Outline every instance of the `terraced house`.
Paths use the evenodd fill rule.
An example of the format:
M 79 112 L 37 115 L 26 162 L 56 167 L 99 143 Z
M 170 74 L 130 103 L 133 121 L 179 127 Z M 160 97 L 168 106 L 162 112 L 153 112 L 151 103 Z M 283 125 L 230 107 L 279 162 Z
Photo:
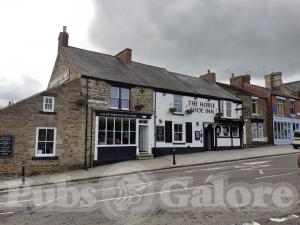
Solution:
M 59 33 L 58 52 L 56 60 L 47 90 L 0 110 L 0 156 L 0 174 L 18 174 L 22 163 L 25 163 L 28 173 L 32 174 L 37 173 L 59 171 L 75 168 L 86 168 L 124 160 L 155 157 L 170 154 L 174 148 L 179 153 L 199 152 L 209 150 L 242 148 L 243 132 L 242 101 L 217 85 L 199 78 L 171 72 L 165 69 L 132 61 L 132 49 L 126 49 L 114 56 L 86 50 L 69 46 L 69 37 L 65 26 L 63 32 Z

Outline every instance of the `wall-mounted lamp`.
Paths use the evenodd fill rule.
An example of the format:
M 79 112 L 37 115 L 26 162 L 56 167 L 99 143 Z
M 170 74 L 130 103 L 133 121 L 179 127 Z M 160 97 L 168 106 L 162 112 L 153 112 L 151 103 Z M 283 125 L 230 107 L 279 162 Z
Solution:
M 162 124 L 162 119 L 159 119 L 159 123 Z
M 140 91 L 143 95 L 144 92 L 144 89 L 142 88 L 141 87 Z
M 196 126 L 199 126 L 199 122 L 196 122 Z

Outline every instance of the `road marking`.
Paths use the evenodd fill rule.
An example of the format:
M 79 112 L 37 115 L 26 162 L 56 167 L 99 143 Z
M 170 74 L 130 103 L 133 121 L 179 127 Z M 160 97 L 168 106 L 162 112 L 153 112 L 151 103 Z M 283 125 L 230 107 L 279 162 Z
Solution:
M 290 175 L 299 173 L 299 171 L 295 171 L 297 172 L 293 172 L 280 174 L 271 175 L 262 177 L 257 177 L 254 179 L 261 179 L 274 177 L 281 176 Z
M 214 170 L 218 170 L 230 167 L 232 166 L 225 166 L 223 167 L 217 167 L 211 168 L 201 169 L 204 170 L 209 171 Z
M 264 175 L 264 173 L 261 169 L 259 170 L 258 170 L 261 175 Z
M 14 204 L 18 204 L 19 203 L 33 201 L 33 199 L 28 199 L 28 200 L 14 201 L 10 202 L 0 203 L 0 205 Z
M 287 216 L 289 217 L 275 218 L 270 218 L 269 220 L 273 222 L 278 222 L 279 223 L 284 222 L 291 219 L 299 218 L 299 216 L 293 214 L 291 215 Z
M 209 184 L 207 185 L 195 186 L 193 187 L 177 189 L 162 191 L 158 192 L 154 192 L 142 194 L 126 196 L 122 197 L 118 197 L 105 199 L 101 199 L 94 202 L 96 203 L 110 201 L 125 199 L 133 198 L 138 197 L 149 196 L 151 195 L 162 194 L 174 192 L 181 191 L 192 190 L 201 187 L 207 187 L 214 186 Z
M 13 214 L 15 212 L 1 212 L 0 215 Z
M 96 189 L 91 191 L 92 193 L 102 191 L 110 190 L 115 189 L 119 189 L 125 187 L 137 186 L 142 185 L 144 186 L 150 184 L 150 185 L 156 183 L 167 181 L 176 180 L 188 179 L 193 178 L 189 176 L 187 177 L 183 177 L 168 179 L 161 180 L 145 183 L 140 183 L 127 185 L 123 185 L 115 187 L 106 188 L 102 189 Z
M 260 224 L 254 221 L 252 222 L 248 223 L 244 223 L 241 225 L 260 225 Z
M 260 162 L 256 162 L 244 163 L 242 164 L 248 165 L 252 165 L 263 164 L 268 162 L 272 162 L 270 161 L 258 161 Z

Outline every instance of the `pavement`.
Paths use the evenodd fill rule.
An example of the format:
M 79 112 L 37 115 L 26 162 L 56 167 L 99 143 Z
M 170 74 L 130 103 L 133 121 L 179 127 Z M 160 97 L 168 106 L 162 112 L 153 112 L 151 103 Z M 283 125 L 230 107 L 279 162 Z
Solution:
M 268 146 L 253 148 L 235 150 L 217 151 L 210 151 L 198 153 L 184 154 L 176 155 L 176 165 L 173 165 L 173 157 L 170 155 L 147 160 L 136 160 L 121 162 L 109 165 L 100 166 L 86 170 L 75 170 L 66 172 L 51 174 L 44 174 L 26 177 L 25 185 L 22 185 L 22 178 L 17 178 L 0 181 L 0 190 L 4 190 L 44 185 L 92 179 L 106 177 L 143 172 L 150 171 L 163 170 L 173 168 L 184 167 L 196 165 L 202 165 L 247 159 L 259 158 L 269 156 L 274 156 L 300 153 L 300 150 L 293 149 L 292 146 L 286 145 L 284 146 Z
M 96 179 L 79 181 L 56 185 L 37 186 L 20 190 L 11 190 L 7 192 L 0 192 L 0 224 L 7 225 L 39 225 L 43 224 L 60 225 L 66 224 L 79 225 L 94 225 L 98 224 L 105 225 L 193 225 L 197 224 L 202 225 L 292 225 L 300 224 L 300 203 L 299 199 L 300 187 L 300 171 L 296 163 L 297 154 L 287 154 L 282 155 L 215 163 L 193 166 L 189 166 L 107 177 Z M 119 167 L 113 166 L 108 169 L 116 174 Z

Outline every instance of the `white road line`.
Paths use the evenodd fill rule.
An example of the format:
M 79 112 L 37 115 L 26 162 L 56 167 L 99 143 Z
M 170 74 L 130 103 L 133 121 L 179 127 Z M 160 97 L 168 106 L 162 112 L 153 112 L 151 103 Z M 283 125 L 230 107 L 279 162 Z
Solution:
M 152 195 L 168 193 L 180 191 L 183 191 L 195 189 L 201 187 L 208 187 L 213 185 L 200 185 L 202 186 L 197 186 L 186 188 L 170 190 L 163 191 L 157 192 L 148 193 L 136 195 L 125 196 L 123 197 L 118 197 L 106 199 L 102 199 L 95 201 L 96 203 L 110 201 L 125 199 L 133 198 L 138 197 L 148 196 Z
M 34 200 L 32 199 L 27 199 L 29 200 L 24 200 L 16 201 L 8 202 L 0 203 L 0 205 L 16 204 L 24 202 L 29 202 Z
M 257 177 L 254 179 L 261 179 L 274 177 L 281 176 L 290 175 L 300 173 L 299 171 L 295 171 L 297 172 L 284 173 L 282 174 L 268 175 L 270 176 Z
M 13 214 L 15 212 L 1 212 L 0 215 Z
M 214 170 L 218 170 L 230 167 L 232 166 L 225 166 L 223 167 L 216 167 L 212 168 L 200 169 L 202 170 L 209 171 Z
M 258 170 L 261 175 L 264 175 L 264 173 L 261 169 L 259 170 Z
M 287 216 L 289 217 L 275 218 L 270 218 L 269 220 L 273 222 L 278 222 L 279 223 L 284 222 L 291 219 L 299 218 L 299 216 L 293 214 L 291 215 Z
M 135 186 L 152 184 L 166 181 L 177 180 L 188 179 L 193 178 L 189 176 L 187 177 L 183 177 L 168 179 L 161 180 L 145 183 L 139 183 L 135 184 L 125 185 L 114 187 L 107 188 L 101 189 L 96 189 L 91 191 L 92 193 L 102 191 L 110 190 L 115 189 L 119 189 L 123 187 L 128 187 Z
M 252 165 L 263 164 L 268 162 L 272 162 L 270 161 L 258 161 L 260 162 L 256 162 L 244 163 L 242 164 L 248 165 Z

